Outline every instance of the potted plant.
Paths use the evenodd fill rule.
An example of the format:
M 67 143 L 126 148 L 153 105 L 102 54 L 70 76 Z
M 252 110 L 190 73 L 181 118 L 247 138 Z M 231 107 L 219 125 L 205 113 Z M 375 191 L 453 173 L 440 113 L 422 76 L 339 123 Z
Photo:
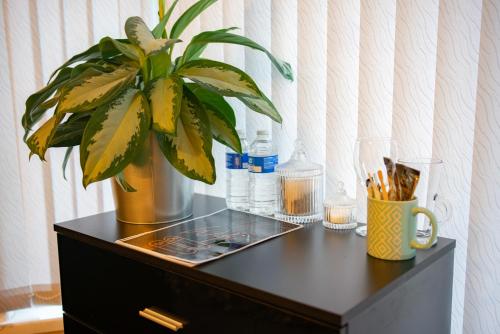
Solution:
M 184 12 L 167 32 L 165 27 L 178 0 L 174 1 L 165 13 L 163 0 L 159 0 L 159 22 L 151 31 L 140 17 L 129 17 L 125 25 L 126 39 L 102 38 L 99 43 L 69 59 L 53 73 L 47 85 L 27 99 L 22 122 L 25 132 L 24 138 L 31 152 L 44 160 L 47 149 L 53 147 L 67 147 L 63 166 L 63 170 L 74 147 L 79 146 L 80 163 L 83 173 L 83 186 L 113 177 L 113 191 L 119 220 L 138 223 L 164 222 L 183 218 L 191 214 L 193 188 L 192 179 L 212 184 L 217 180 L 212 152 L 212 138 L 240 153 L 240 141 L 235 129 L 235 114 L 225 98 L 236 98 L 254 111 L 268 116 L 276 122 L 282 122 L 281 116 L 272 103 L 261 91 L 249 75 L 237 68 L 225 63 L 202 58 L 203 51 L 209 43 L 229 43 L 242 45 L 264 52 L 282 75 L 293 81 L 290 65 L 275 58 L 264 48 L 248 38 L 235 34 L 232 28 L 203 32 L 193 37 L 180 57 L 172 60 L 172 52 L 186 26 L 217 0 L 200 0 Z M 52 115 L 32 133 L 32 128 L 53 110 Z

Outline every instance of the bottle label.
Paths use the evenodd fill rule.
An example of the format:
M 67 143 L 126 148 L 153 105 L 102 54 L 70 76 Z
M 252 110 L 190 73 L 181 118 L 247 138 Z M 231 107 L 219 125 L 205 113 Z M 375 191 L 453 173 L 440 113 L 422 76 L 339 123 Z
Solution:
M 274 172 L 275 168 L 275 167 L 278 163 L 278 155 L 275 155 L 271 156 L 267 156 L 261 157 L 263 156 L 256 157 L 252 156 L 248 157 L 248 168 L 249 172 L 256 173 L 270 173 Z
M 237 153 L 226 153 L 226 168 L 229 169 L 247 169 L 248 167 L 248 153 L 241 154 Z

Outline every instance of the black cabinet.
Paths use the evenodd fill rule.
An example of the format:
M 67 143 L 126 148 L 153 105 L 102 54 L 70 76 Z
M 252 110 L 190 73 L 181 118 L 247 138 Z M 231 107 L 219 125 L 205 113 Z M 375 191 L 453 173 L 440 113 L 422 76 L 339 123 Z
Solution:
M 438 245 L 429 251 L 418 253 L 417 258 L 409 261 L 394 262 L 377 260 L 366 255 L 365 240 L 351 233 L 342 233 L 326 230 L 318 223 L 199 267 L 188 268 L 116 245 L 114 240 L 160 227 L 129 225 L 116 222 L 113 213 L 107 213 L 55 225 L 58 241 L 65 328 L 65 333 L 168 333 L 174 331 L 152 320 L 177 321 L 182 324 L 181 333 L 434 333 L 448 333 L 450 329 L 451 296 L 454 240 L 440 239 Z M 195 215 L 202 215 L 219 209 L 224 205 L 221 199 L 196 195 Z M 151 308 L 158 317 L 149 320 L 139 313 Z

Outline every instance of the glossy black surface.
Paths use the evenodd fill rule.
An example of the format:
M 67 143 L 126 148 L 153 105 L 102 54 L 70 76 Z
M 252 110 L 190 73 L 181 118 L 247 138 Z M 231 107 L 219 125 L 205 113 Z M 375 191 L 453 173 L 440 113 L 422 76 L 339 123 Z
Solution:
M 188 268 L 113 244 L 115 240 L 150 230 L 156 229 L 164 225 L 149 226 L 124 224 L 115 221 L 114 213 L 110 212 L 55 225 L 55 230 L 63 235 L 161 269 L 193 279 L 263 303 L 271 305 L 308 318 L 312 318 L 337 326 L 343 326 L 353 317 L 374 305 L 386 295 L 397 289 L 413 276 L 422 271 L 455 248 L 455 241 L 443 238 L 439 238 L 438 245 L 427 251 L 418 251 L 416 258 L 406 261 L 385 261 L 373 258 L 366 254 L 366 239 L 356 236 L 353 231 L 339 232 L 325 229 L 321 224 L 315 224 L 279 237 L 210 263 L 193 268 Z M 199 195 L 195 197 L 195 217 L 219 210 L 225 205 L 223 199 Z

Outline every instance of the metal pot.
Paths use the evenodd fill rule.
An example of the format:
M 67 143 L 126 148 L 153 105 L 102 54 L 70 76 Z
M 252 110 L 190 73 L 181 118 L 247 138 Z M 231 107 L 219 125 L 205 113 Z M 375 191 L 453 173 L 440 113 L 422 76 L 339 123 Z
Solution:
M 137 192 L 125 192 L 113 177 L 113 194 L 116 210 L 116 218 L 123 222 L 137 224 L 153 224 L 170 222 L 183 219 L 192 215 L 194 184 L 192 180 L 179 173 L 169 162 L 160 150 L 156 137 L 152 133 L 145 142 L 144 147 L 132 163 L 123 170 L 125 179 Z

